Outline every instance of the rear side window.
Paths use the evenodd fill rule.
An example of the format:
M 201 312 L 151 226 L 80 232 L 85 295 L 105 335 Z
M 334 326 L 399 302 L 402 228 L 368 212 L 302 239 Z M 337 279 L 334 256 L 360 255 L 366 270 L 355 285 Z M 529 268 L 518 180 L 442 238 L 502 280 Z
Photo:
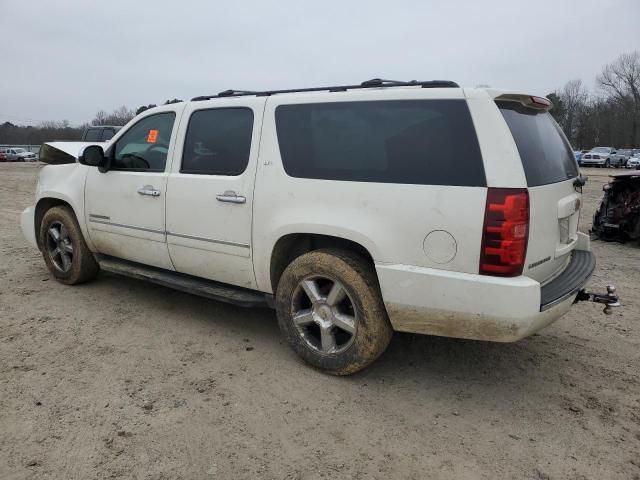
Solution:
M 194 112 L 191 116 L 188 127 L 185 142 L 181 169 L 181 173 L 227 175 L 239 175 L 245 171 L 249 160 L 253 125 L 253 111 L 248 108 L 220 108 L 222 109 L 199 110 Z
M 532 187 L 561 182 L 578 176 L 578 167 L 568 141 L 551 115 L 547 112 L 539 112 L 527 108 L 516 102 L 496 102 L 511 132 L 517 146 L 522 162 L 528 186 Z
M 104 142 L 110 140 L 115 134 L 115 129 L 105 128 L 102 133 L 102 135 L 101 140 Z
M 101 140 L 101 135 L 102 129 L 100 128 L 91 128 L 86 131 L 84 140 L 90 142 L 100 142 Z
M 288 175 L 295 177 L 365 182 L 435 185 L 486 186 L 484 169 L 477 139 L 466 102 L 462 100 L 403 100 L 399 101 L 377 101 L 284 105 L 276 107 L 276 126 L 283 166 Z

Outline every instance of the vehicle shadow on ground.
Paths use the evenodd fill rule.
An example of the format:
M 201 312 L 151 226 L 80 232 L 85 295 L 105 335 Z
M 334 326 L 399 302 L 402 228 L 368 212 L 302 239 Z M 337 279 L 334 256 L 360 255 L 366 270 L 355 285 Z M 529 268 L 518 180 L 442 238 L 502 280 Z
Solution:
M 539 388 L 538 383 L 549 379 L 542 378 L 553 370 L 555 382 L 561 372 L 578 367 L 573 360 L 585 352 L 576 350 L 586 346 L 568 335 L 564 338 L 559 336 L 535 335 L 515 343 L 496 343 L 403 333 L 396 332 L 386 352 L 368 368 L 358 374 L 336 379 L 336 381 L 358 384 L 365 382 L 393 383 L 394 385 L 411 384 L 413 389 L 418 384 L 430 389 L 458 384 L 465 385 L 472 383 L 490 386 L 496 395 L 502 386 L 518 387 L 526 390 Z M 233 338 L 237 336 L 237 343 L 248 337 L 260 348 L 276 349 L 276 361 L 303 363 L 282 340 L 274 311 L 269 309 L 244 308 L 196 296 L 141 281 L 102 273 L 95 288 L 113 288 L 126 290 L 137 299 L 139 305 L 155 305 L 161 308 L 169 307 L 173 315 L 188 328 L 189 322 L 224 330 L 224 336 Z

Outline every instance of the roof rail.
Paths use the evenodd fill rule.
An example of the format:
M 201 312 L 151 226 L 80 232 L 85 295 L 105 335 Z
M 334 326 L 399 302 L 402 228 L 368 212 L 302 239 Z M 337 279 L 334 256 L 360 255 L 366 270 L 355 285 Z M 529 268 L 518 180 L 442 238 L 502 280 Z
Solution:
M 201 101 L 216 98 L 247 96 L 253 95 L 258 96 L 269 96 L 277 94 L 326 91 L 333 92 L 338 92 L 356 89 L 376 88 L 385 87 L 418 86 L 422 88 L 459 88 L 458 84 L 452 81 L 446 80 L 416 81 L 417 80 L 405 81 L 386 80 L 375 78 L 356 85 L 351 85 L 320 87 L 278 90 L 260 91 L 226 90 L 214 95 L 202 96 L 198 96 L 191 99 L 193 101 Z

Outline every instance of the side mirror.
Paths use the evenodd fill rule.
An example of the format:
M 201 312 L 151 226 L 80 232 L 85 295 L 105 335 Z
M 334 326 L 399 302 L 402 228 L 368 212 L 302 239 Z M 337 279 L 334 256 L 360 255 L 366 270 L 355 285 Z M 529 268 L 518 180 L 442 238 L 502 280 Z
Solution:
M 89 166 L 95 167 L 99 167 L 101 172 L 106 171 L 105 167 L 106 165 L 106 159 L 103 148 L 98 145 L 92 145 L 85 147 L 78 158 L 79 163 Z

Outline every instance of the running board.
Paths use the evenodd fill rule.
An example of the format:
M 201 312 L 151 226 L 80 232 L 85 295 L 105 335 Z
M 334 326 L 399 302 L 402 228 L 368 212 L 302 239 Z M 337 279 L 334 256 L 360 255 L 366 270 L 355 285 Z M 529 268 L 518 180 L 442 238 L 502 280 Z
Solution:
M 233 286 L 189 275 L 145 265 L 104 255 L 96 255 L 100 268 L 105 271 L 146 281 L 184 292 L 244 307 L 273 307 L 273 295 Z

